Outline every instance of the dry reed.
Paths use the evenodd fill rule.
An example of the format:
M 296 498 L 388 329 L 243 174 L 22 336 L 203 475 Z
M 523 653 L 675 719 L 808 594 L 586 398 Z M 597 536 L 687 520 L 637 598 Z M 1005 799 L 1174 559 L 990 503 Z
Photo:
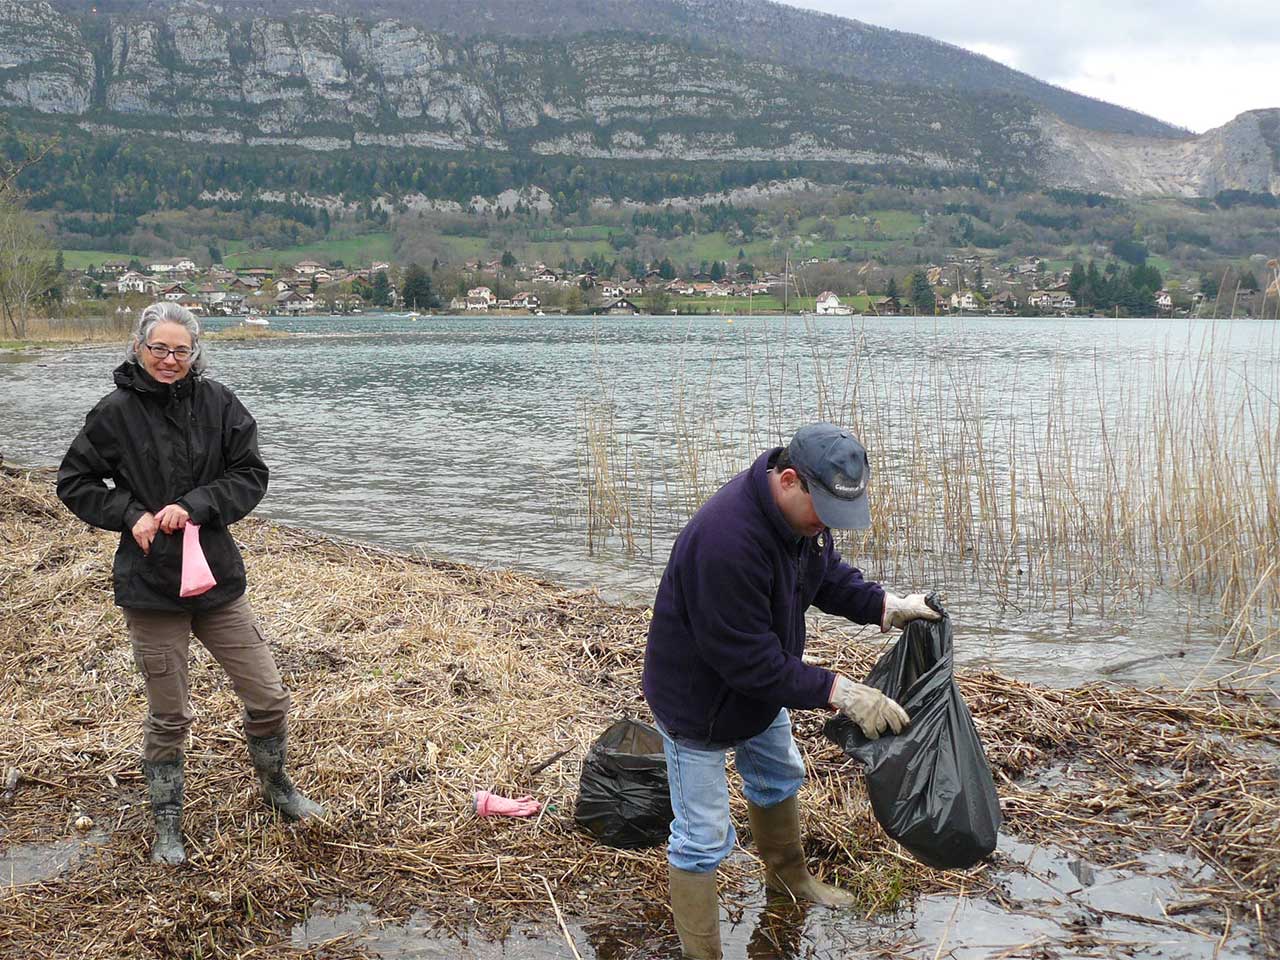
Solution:
M 1061 616 L 1137 614 L 1157 590 L 1190 610 L 1206 600 L 1216 607 L 1216 630 L 1234 654 L 1258 656 L 1280 651 L 1280 355 L 1233 360 L 1210 333 L 1201 341 L 1166 349 L 1117 369 L 1095 360 L 1087 385 L 1072 381 L 1061 359 L 1033 391 L 1020 381 L 1016 366 L 936 359 L 904 367 L 890 379 L 872 362 L 856 328 L 841 356 L 822 356 L 816 336 L 792 336 L 786 331 L 764 338 L 762 358 L 748 345 L 740 362 L 747 403 L 725 411 L 723 396 L 730 374 L 697 382 L 677 367 L 659 410 L 668 411 L 647 438 L 617 434 L 612 396 L 603 391 L 583 416 L 580 492 L 594 518 L 596 542 L 625 516 L 626 550 L 678 528 L 701 502 L 761 449 L 783 441 L 805 419 L 828 419 L 848 425 L 873 451 L 873 528 L 844 540 L 847 552 L 878 579 L 897 584 L 945 584 L 951 592 Z M 612 454 L 628 449 L 625 466 Z
M 305 951 L 290 947 L 289 931 L 317 901 L 368 902 L 384 917 L 424 910 L 449 931 L 477 922 L 496 935 L 520 921 L 553 917 L 547 891 L 567 915 L 641 919 L 663 909 L 665 858 L 661 850 L 622 852 L 595 845 L 573 828 L 572 809 L 581 762 L 591 740 L 620 713 L 647 716 L 638 688 L 647 612 L 526 577 L 374 550 L 251 519 L 239 525 L 254 603 L 296 701 L 291 719 L 294 778 L 329 808 L 328 822 L 303 828 L 280 824 L 260 806 L 242 746 L 236 701 L 221 670 L 195 645 L 190 683 L 198 716 L 188 757 L 187 833 L 193 864 L 171 871 L 147 862 L 148 822 L 136 751 L 145 703 L 109 587 L 114 537 L 74 522 L 52 495 L 47 478 L 0 474 L 0 765 L 22 770 L 13 802 L 0 801 L 4 847 L 74 837 L 74 818 L 87 813 L 109 834 L 98 850 L 59 876 L 0 889 L 0 956 L 78 957 L 356 955 L 358 948 L 343 941 Z M 1213 879 L 1190 891 L 1274 945 L 1280 878 L 1280 793 L 1275 762 L 1280 716 L 1260 700 L 1224 689 L 1177 696 L 1095 686 L 1051 692 L 983 671 L 960 681 L 987 744 L 1011 831 L 1113 863 L 1154 847 L 1195 851 L 1217 869 Z M 811 771 L 801 797 L 813 866 L 856 891 L 868 913 L 891 908 L 917 892 L 983 887 L 986 869 L 938 874 L 911 861 L 874 825 L 860 780 L 841 754 L 819 735 L 821 715 L 797 712 L 797 737 Z M 472 791 L 536 794 L 549 805 L 536 821 L 482 820 L 472 814 Z M 820 630 L 810 644 L 815 661 L 861 676 L 879 650 Z M 723 871 L 731 897 L 755 871 L 748 857 L 737 857 Z M 1063 762 L 1082 774 L 1052 786 L 1035 776 Z M 1216 937 L 1221 912 L 1195 920 Z M 742 800 L 734 798 L 735 817 L 748 841 Z
M 204 339 L 220 341 L 254 341 L 258 340 L 287 338 L 291 336 L 288 332 L 263 326 L 239 324 L 226 327 L 220 330 L 206 332 L 201 335 Z
M 42 343 L 119 342 L 124 334 L 128 333 L 134 319 L 133 315 L 112 314 L 105 316 L 90 316 L 79 318 L 32 318 L 28 322 L 23 340 L 14 342 L 37 344 Z M 0 332 L 1 341 L 13 331 Z

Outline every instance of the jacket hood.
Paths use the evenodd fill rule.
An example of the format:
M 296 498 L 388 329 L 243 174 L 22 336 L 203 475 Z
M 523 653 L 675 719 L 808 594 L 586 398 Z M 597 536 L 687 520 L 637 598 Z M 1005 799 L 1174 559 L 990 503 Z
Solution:
M 137 393 L 144 396 L 152 396 L 162 400 L 169 400 L 182 398 L 190 394 L 193 382 L 199 376 L 193 372 L 173 384 L 164 384 L 151 377 L 137 361 L 127 360 L 113 370 L 113 379 L 117 387 Z

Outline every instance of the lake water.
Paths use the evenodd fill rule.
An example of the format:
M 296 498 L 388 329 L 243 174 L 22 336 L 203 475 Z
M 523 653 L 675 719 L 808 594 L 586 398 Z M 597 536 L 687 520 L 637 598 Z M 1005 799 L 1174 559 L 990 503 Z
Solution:
M 1014 405 L 1033 410 L 1035 398 L 1055 376 L 1094 391 L 1109 377 L 1122 380 L 1163 353 L 1193 352 L 1204 337 L 1213 337 L 1216 355 L 1243 369 L 1278 363 L 1275 322 L 1237 322 L 863 318 L 633 318 L 441 317 L 415 321 L 358 317 L 273 320 L 271 326 L 300 336 L 252 342 L 209 342 L 210 375 L 231 386 L 259 420 L 262 451 L 273 472 L 261 515 L 337 535 L 494 567 L 514 567 L 621 598 L 649 600 L 677 523 L 660 524 L 635 556 L 615 547 L 589 549 L 579 514 L 579 465 L 585 409 L 609 396 L 620 433 L 652 438 L 657 423 L 670 421 L 673 383 L 697 394 L 725 420 L 749 406 L 757 413 L 757 435 L 781 442 L 784 428 L 815 417 L 812 395 L 788 388 L 818 366 L 831 370 L 836 387 L 851 351 L 884 382 L 920 379 L 929 362 L 943 355 L 953 369 L 986 370 L 985 389 L 999 394 L 991 416 L 1008 416 Z M 1101 666 L 1157 653 L 1184 654 L 1121 671 L 1116 680 L 1180 681 L 1196 671 L 1213 648 L 1209 616 L 1157 595 L 1138 617 L 1092 618 L 996 609 L 990 598 L 955 581 L 947 585 L 960 635 L 960 657 L 1044 681 L 1065 684 L 1093 678 Z M 110 372 L 121 356 L 120 346 L 0 354 L 0 452 L 9 463 L 56 465 L 90 407 L 111 388 Z M 671 468 L 661 451 L 636 469 L 660 477 Z M 900 583 L 899 590 L 933 585 Z

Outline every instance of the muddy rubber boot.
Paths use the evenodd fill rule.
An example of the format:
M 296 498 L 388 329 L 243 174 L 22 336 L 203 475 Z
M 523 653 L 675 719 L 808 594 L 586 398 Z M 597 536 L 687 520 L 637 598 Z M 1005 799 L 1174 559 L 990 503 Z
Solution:
M 260 782 L 264 801 L 288 820 L 297 821 L 325 815 L 323 807 L 297 790 L 285 771 L 286 748 L 287 742 L 285 735 L 261 738 L 249 735 L 246 739 L 253 766 Z
M 715 870 L 703 873 L 687 872 L 668 864 L 670 899 L 675 925 L 681 944 L 684 957 L 696 960 L 721 960 L 722 954 L 719 925 L 717 874 Z
M 157 762 L 143 760 L 143 773 L 147 784 L 155 828 L 155 836 L 149 857 L 153 863 L 175 866 L 185 863 L 187 859 L 184 847 L 181 827 L 184 787 L 184 769 L 183 760 L 180 756 L 177 760 Z
M 793 898 L 833 907 L 851 906 L 857 901 L 854 896 L 836 887 L 820 882 L 808 872 L 801 840 L 797 798 L 792 797 L 772 807 L 764 808 L 748 803 L 749 819 L 755 843 L 765 864 L 765 884 L 768 889 Z

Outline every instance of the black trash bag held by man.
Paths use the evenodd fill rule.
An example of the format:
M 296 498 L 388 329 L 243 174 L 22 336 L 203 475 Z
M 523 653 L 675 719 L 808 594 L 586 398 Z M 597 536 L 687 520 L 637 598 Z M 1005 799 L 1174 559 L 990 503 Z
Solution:
M 824 734 L 864 766 L 867 788 L 874 814 L 886 832 L 925 864 L 941 869 L 968 868 L 993 852 L 1002 818 L 996 788 L 974 722 L 954 680 L 952 622 L 932 595 L 929 604 L 944 614 L 940 621 L 912 620 L 893 647 L 876 664 L 865 681 L 902 705 L 911 717 L 911 725 L 902 733 L 869 740 L 845 715 L 830 719 L 824 727 Z
M 628 718 L 615 722 L 594 743 L 584 760 L 575 814 L 576 823 L 603 844 L 624 849 L 652 847 L 666 841 L 673 815 L 669 794 L 667 767 L 660 733 L 651 726 Z

